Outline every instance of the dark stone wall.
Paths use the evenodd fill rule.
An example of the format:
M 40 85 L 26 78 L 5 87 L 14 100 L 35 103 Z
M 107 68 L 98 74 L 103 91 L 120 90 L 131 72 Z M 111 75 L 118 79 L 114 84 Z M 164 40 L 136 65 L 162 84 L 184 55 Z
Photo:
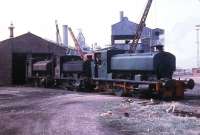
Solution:
M 0 85 L 10 85 L 12 82 L 12 58 L 11 47 L 9 44 L 6 46 L 1 46 L 0 44 Z

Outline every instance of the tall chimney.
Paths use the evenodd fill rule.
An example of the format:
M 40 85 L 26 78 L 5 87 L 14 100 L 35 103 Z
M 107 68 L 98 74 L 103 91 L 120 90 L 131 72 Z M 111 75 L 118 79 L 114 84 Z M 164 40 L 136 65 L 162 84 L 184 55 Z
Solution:
M 124 16 L 124 12 L 122 11 L 120 11 L 120 21 L 123 21 Z
M 14 28 L 12 21 L 9 27 L 10 33 L 10 38 L 13 38 L 14 36 L 14 30 L 15 26 Z
M 63 25 L 63 45 L 66 47 L 68 47 L 68 25 Z

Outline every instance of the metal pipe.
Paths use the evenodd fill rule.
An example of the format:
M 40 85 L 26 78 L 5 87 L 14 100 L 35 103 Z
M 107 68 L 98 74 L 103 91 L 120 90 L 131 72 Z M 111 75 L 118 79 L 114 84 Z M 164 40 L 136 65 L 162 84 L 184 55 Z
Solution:
M 200 49 L 199 42 L 200 44 L 199 37 L 199 33 L 200 25 L 196 25 L 195 28 L 196 26 L 196 38 L 197 42 L 196 40 L 197 46 L 197 68 L 199 68 L 200 66 L 200 61 L 198 60 L 200 60 L 199 56 L 200 58 L 199 53 L 199 47 Z

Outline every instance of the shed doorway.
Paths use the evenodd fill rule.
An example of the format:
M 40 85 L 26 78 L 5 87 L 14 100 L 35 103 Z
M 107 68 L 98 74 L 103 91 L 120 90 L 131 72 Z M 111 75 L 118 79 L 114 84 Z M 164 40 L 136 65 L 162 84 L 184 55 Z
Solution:
M 24 54 L 17 54 L 15 52 L 12 56 L 12 83 L 15 85 L 22 85 L 26 83 L 26 55 Z

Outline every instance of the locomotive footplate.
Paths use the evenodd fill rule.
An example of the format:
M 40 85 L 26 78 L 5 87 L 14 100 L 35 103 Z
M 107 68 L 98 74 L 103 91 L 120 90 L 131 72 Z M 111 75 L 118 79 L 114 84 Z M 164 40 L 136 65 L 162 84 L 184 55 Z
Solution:
M 111 89 L 115 95 L 120 96 L 126 96 L 131 94 L 136 91 L 143 91 L 145 90 L 152 93 L 157 95 L 161 98 L 168 99 L 179 99 L 184 98 L 184 92 L 188 89 L 193 89 L 195 84 L 193 79 L 185 80 L 180 80 L 168 79 L 164 79 L 156 81 L 139 81 L 120 79 L 108 79 L 98 78 L 94 78 L 93 81 L 94 81 L 96 85 L 96 89 L 105 90 L 109 90 Z

